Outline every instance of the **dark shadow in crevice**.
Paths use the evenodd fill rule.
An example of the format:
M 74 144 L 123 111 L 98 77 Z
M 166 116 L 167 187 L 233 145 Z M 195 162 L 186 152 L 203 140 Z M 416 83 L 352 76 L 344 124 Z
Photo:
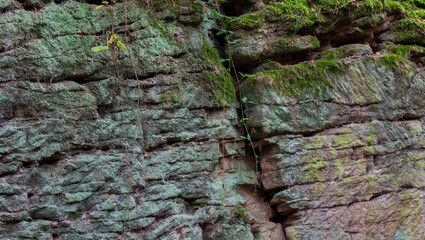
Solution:
M 85 0 L 84 2 L 88 4 L 101 5 L 103 5 L 102 1 L 103 3 L 105 0 Z M 108 3 L 108 5 L 111 5 L 112 3 L 112 1 L 110 0 L 106 0 Z
M 53 239 L 57 239 L 59 236 L 59 234 L 55 232 L 53 233 L 51 234 L 53 235 L 51 235 Z
M 221 5 L 222 12 L 223 10 L 224 15 L 232 17 L 233 16 L 239 16 L 244 14 L 250 11 L 253 7 L 255 2 L 251 2 L 246 0 L 229 0 L 225 2 Z
M 19 2 L 24 10 L 29 11 L 37 11 L 41 10 L 44 6 L 44 4 L 42 3 L 38 3 L 33 1 L 23 0 L 17 0 L 17 2 Z
M 27 195 L 28 200 L 29 199 L 34 196 L 34 193 L 32 192 L 28 192 Z
M 218 53 L 220 58 L 224 59 L 226 55 L 225 50 L 226 43 L 225 34 L 221 34 L 219 35 L 218 36 L 219 30 L 215 29 L 210 32 L 210 34 L 209 39 L 213 41 L 214 48 L 216 49 Z M 222 63 L 227 69 L 228 65 L 228 62 L 222 62 Z
M 400 121 L 418 120 L 420 120 L 423 116 L 424 115 L 419 115 L 411 113 L 405 113 L 400 119 Z
M 0 173 L 0 178 L 2 178 L 10 175 L 14 173 L 15 172 L 5 172 L 1 174 Z
M 57 162 L 67 156 L 58 152 L 56 152 L 56 153 L 49 157 L 43 158 L 38 161 L 39 164 L 42 165 L 53 165 L 57 163 Z

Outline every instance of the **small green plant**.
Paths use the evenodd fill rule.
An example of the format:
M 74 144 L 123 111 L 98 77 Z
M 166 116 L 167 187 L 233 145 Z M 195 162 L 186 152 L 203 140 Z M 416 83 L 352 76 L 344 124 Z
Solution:
M 118 35 L 114 34 L 109 31 L 107 32 L 111 35 L 107 36 L 107 40 L 109 38 L 107 41 L 107 45 L 96 46 L 91 49 L 94 52 L 98 52 L 104 50 L 108 50 L 110 46 L 115 46 L 115 44 L 118 48 L 121 47 L 126 50 L 129 51 L 129 50 L 126 46 L 126 45 L 122 43 L 119 39 Z
M 112 22 L 111 25 L 112 32 L 108 30 L 108 34 L 106 38 L 106 45 L 104 45 L 96 46 L 90 49 L 94 52 L 99 52 L 103 50 L 107 50 L 116 45 L 119 49 L 121 47 L 126 50 L 129 51 L 129 50 L 126 45 L 121 42 L 123 41 L 120 41 L 119 36 L 113 33 L 114 29 L 113 18 L 114 14 L 114 10 L 113 6 L 109 5 L 109 1 L 104 1 L 103 0 L 102 5 L 97 6 L 94 10 L 98 10 L 102 8 L 103 7 L 107 7 L 109 8 Z
M 246 216 L 244 211 L 242 211 L 244 210 L 240 208 L 236 208 L 235 210 L 234 208 L 233 214 L 235 217 L 239 217 L 244 220 L 245 220 Z

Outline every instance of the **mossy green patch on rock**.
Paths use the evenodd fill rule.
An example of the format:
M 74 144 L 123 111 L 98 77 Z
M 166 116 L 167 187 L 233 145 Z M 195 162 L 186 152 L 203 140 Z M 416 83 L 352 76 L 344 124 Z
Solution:
M 180 101 L 180 97 L 175 93 L 171 91 L 169 91 L 160 95 L 160 101 L 165 102 L 172 102 L 176 103 Z
M 309 92 L 316 94 L 323 92 L 327 88 L 332 86 L 332 82 L 328 74 L 337 74 L 344 71 L 344 63 L 338 60 L 319 60 L 312 62 L 306 62 L 291 66 L 282 67 L 282 69 L 265 71 L 258 73 L 252 78 L 248 79 L 248 83 L 262 83 L 280 91 L 285 95 L 292 95 L 304 92 Z
M 315 180 L 316 181 L 323 181 L 324 177 L 321 173 L 320 169 L 322 169 L 326 167 L 327 165 L 328 164 L 319 157 L 313 157 L 309 162 L 302 170 L 306 172 L 306 180 L 311 181 Z
M 373 54 L 372 50 L 369 45 L 357 44 L 349 44 L 337 48 L 333 48 L 322 52 L 321 57 L 323 59 L 333 60 L 350 57 L 358 57 Z
M 306 36 L 302 36 L 292 35 L 292 34 L 278 40 L 276 45 L 277 48 L 276 53 L 279 55 L 283 55 L 295 53 L 299 53 L 318 49 L 320 47 L 320 43 L 317 37 L 308 35 Z
M 411 65 L 406 63 L 410 60 L 415 60 L 420 57 L 425 56 L 425 48 L 419 46 L 411 45 L 398 45 L 392 44 L 384 48 L 386 49 L 382 52 L 386 53 L 377 57 L 377 58 L 383 65 L 391 68 L 402 74 L 410 74 L 414 72 Z
M 203 13 L 203 9 L 201 5 L 198 1 L 190 0 L 177 0 L 173 1 L 167 0 L 160 1 L 153 1 L 153 6 L 148 9 L 156 11 L 152 14 L 159 14 L 159 18 L 163 19 L 172 20 L 176 20 L 180 23 L 184 25 L 191 26 L 195 26 L 199 25 L 202 21 L 204 17 Z M 148 3 L 149 6 L 149 0 Z
M 249 29 L 262 26 L 265 17 L 263 12 L 262 11 L 258 11 L 256 12 L 248 13 L 238 17 L 233 17 L 226 20 L 226 23 L 230 25 L 230 28 L 235 29 L 244 28 Z
M 212 71 L 203 71 L 203 75 L 206 80 L 211 91 L 214 96 L 219 103 L 224 105 L 232 103 L 234 100 L 235 93 L 235 89 L 233 84 L 233 80 L 228 70 L 221 64 L 219 56 L 217 50 L 213 48 L 204 40 L 202 48 L 202 55 L 206 62 L 208 63 L 209 67 Z
M 318 21 L 322 21 L 323 20 L 322 16 L 317 15 L 311 8 L 307 2 L 308 1 L 288 0 L 286 1 L 280 1 L 266 6 L 267 12 L 266 16 L 268 21 L 276 21 L 282 19 L 288 22 L 288 29 L 297 31 L 303 27 L 312 25 Z

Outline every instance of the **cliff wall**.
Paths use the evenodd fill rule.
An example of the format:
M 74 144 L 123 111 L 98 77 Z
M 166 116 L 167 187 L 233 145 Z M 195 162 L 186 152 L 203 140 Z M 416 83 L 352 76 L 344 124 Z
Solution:
M 97 1 L 0 0 L 0 239 L 366 239 L 425 239 L 425 107 L 425 2 L 421 0 L 281 0 L 193 1 L 185 0 Z

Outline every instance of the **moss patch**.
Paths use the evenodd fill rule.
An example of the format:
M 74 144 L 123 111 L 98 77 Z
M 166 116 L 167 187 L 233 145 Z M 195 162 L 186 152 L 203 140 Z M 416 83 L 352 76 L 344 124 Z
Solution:
M 228 70 L 221 64 L 219 56 L 217 50 L 208 45 L 209 44 L 204 40 L 202 48 L 202 55 L 209 67 L 213 71 L 203 71 L 203 75 L 206 80 L 211 91 L 218 102 L 223 105 L 229 104 L 234 101 L 235 91 L 232 78 Z
M 321 54 L 321 58 L 327 60 L 333 60 L 350 57 L 354 56 L 358 56 L 369 55 L 373 54 L 372 50 L 369 46 L 360 44 L 348 44 L 350 45 L 345 45 L 337 48 L 333 48 L 325 51 Z
M 240 16 L 238 17 L 233 17 L 226 20 L 226 23 L 233 29 L 245 28 L 248 29 L 259 27 L 261 27 L 264 21 L 265 16 L 263 12 L 262 11 L 258 11 L 256 12 L 248 13 Z
M 170 91 L 167 92 L 160 95 L 160 101 L 165 102 L 172 102 L 176 103 L 180 101 L 180 97 L 175 93 Z
M 401 14 L 402 19 L 395 24 L 395 31 L 397 38 L 406 43 L 415 43 L 419 42 L 424 45 L 425 39 L 421 33 L 425 32 L 425 27 L 423 23 L 425 19 L 425 6 L 422 0 L 364 0 L 360 1 L 340 0 L 314 0 L 310 1 L 288 0 L 276 0 L 272 1 L 265 1 L 265 8 L 252 13 L 245 14 L 239 17 L 233 18 L 229 21 L 235 24 L 235 28 L 250 28 L 261 27 L 264 22 L 275 22 L 279 21 L 283 22 L 281 25 L 284 30 L 296 33 L 303 29 L 314 28 L 320 28 L 320 25 L 326 28 L 332 29 L 333 23 L 338 20 L 355 21 L 358 26 L 373 27 L 385 22 L 386 16 L 396 14 Z M 335 16 L 338 16 L 337 20 Z
M 285 95 L 292 95 L 304 92 L 309 92 L 313 94 L 321 94 L 326 88 L 334 86 L 328 74 L 338 74 L 344 71 L 345 66 L 340 60 L 319 60 L 314 62 L 305 62 L 293 66 L 289 66 L 276 70 L 271 70 L 258 73 L 252 78 L 248 80 L 248 85 L 251 81 L 256 84 L 265 84 L 271 87 L 280 90 Z
M 304 27 L 308 26 L 312 26 L 314 23 L 324 21 L 323 16 L 312 10 L 311 6 L 306 1 L 292 0 L 286 0 L 284 1 L 280 1 L 266 6 L 267 15 L 267 20 L 271 22 L 282 20 L 286 22 L 288 30 L 292 30 L 296 31 Z
M 308 35 L 309 36 L 299 36 L 292 34 L 290 34 L 283 38 L 278 40 L 276 45 L 277 49 L 276 53 L 279 55 L 284 55 L 288 54 L 304 52 L 318 49 L 320 47 L 320 43 L 317 37 Z
M 425 48 L 413 45 L 408 46 L 404 45 L 400 45 L 390 44 L 385 50 L 385 54 L 378 58 L 380 62 L 384 65 L 393 69 L 403 74 L 406 74 L 412 71 L 406 65 L 406 61 L 411 60 L 425 56 Z

